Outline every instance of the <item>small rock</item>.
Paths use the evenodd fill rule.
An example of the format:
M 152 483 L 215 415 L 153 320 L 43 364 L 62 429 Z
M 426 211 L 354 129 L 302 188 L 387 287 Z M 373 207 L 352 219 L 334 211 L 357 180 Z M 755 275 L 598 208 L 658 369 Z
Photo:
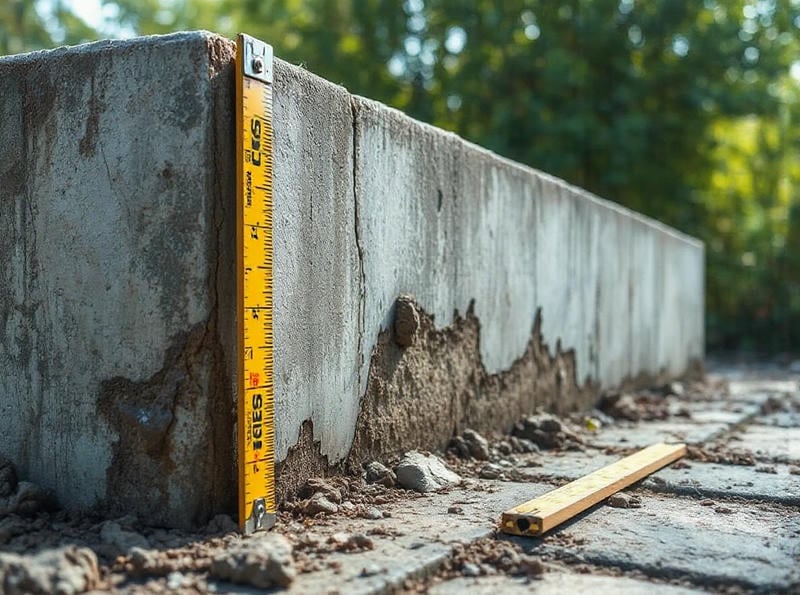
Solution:
M 550 433 L 554 433 L 563 431 L 564 427 L 560 420 L 552 416 L 546 415 L 537 416 L 539 429 L 545 432 Z
M 460 506 L 453 505 L 448 508 L 447 513 L 450 514 L 463 514 L 463 508 Z
M 274 533 L 269 533 L 262 536 L 246 538 L 228 545 L 225 551 L 216 556 L 212 561 L 209 572 L 212 577 L 240 584 L 246 584 L 262 589 L 273 587 L 288 587 L 296 576 L 292 558 L 292 546 L 284 536 Z
M 357 508 L 355 504 L 347 499 L 339 505 L 339 510 L 342 511 L 349 512 L 353 511 Z
M 52 498 L 49 492 L 45 491 L 37 485 L 26 481 L 21 481 L 16 484 L 16 491 L 4 498 L 0 498 L 0 517 L 12 514 L 17 514 L 23 516 L 32 516 L 43 510 L 47 510 L 52 508 Z M 6 491 L 16 478 L 12 479 L 8 471 L 6 471 Z
M 760 465 L 755 468 L 755 472 L 762 473 L 773 474 L 777 474 L 778 472 L 775 466 L 771 465 Z
M 186 577 L 180 572 L 175 571 L 170 573 L 167 577 L 167 588 L 173 591 L 180 589 L 184 584 Z
M 127 554 L 133 548 L 139 548 L 146 549 L 150 548 L 150 544 L 146 538 L 141 534 L 123 529 L 117 521 L 107 521 L 101 524 L 100 536 L 101 540 L 105 545 L 110 546 L 108 553 L 110 558 L 122 554 Z
M 513 448 L 509 442 L 505 441 L 501 441 L 496 444 L 496 448 L 499 454 L 504 455 L 508 455 L 514 452 Z
M 377 461 L 373 461 L 365 464 L 366 481 L 371 484 L 377 483 L 389 488 L 394 486 L 396 483 L 396 476 L 393 471 Z
M 394 470 L 397 477 L 398 484 L 404 488 L 421 492 L 428 492 L 443 489 L 458 484 L 461 480 L 460 476 L 451 471 L 434 455 L 427 455 L 417 451 L 412 451 L 405 454 Z
M 238 526 L 229 515 L 219 514 L 213 517 L 206 526 L 205 533 L 212 535 L 234 532 L 238 532 Z
M 539 447 L 532 441 L 526 438 L 522 438 L 517 436 L 511 436 L 509 439 L 514 452 L 525 454 L 539 452 Z
M 0 553 L 0 591 L 6 595 L 43 595 L 53 593 L 64 595 L 76 594 L 97 588 L 100 582 L 100 574 L 97 558 L 93 551 L 87 548 L 72 546 L 66 546 L 52 549 L 47 549 L 33 555 L 21 556 L 9 553 Z
M 362 568 L 360 575 L 362 577 L 368 577 L 377 575 L 383 572 L 385 570 L 376 564 L 372 563 Z
M 343 533 L 339 532 L 332 535 L 327 541 L 334 545 L 336 550 L 348 552 L 370 550 L 374 549 L 374 541 L 369 537 L 363 534 L 358 533 L 354 534 Z
M 636 496 L 622 492 L 618 492 L 608 498 L 607 503 L 609 506 L 619 508 L 637 508 L 641 507 L 641 500 Z
M 462 575 L 469 577 L 478 577 L 481 573 L 480 568 L 476 564 L 470 563 L 464 563 L 462 567 Z
M 164 560 L 159 556 L 157 552 L 137 547 L 133 547 L 129 552 L 129 559 L 131 566 L 131 571 L 134 576 L 142 576 L 151 575 L 162 576 L 168 574 L 171 570 L 170 566 L 163 563 Z
M 495 479 L 499 478 L 503 471 L 503 470 L 499 465 L 492 463 L 488 463 L 483 466 L 479 472 L 479 477 L 485 479 Z
M 12 515 L 6 517 L 0 518 L 0 550 L 2 545 L 8 543 L 13 537 L 27 533 L 29 533 L 31 528 L 28 521 L 16 515 Z
M 406 295 L 402 295 L 397 298 L 395 306 L 395 320 L 394 324 L 395 340 L 398 345 L 404 348 L 408 348 L 414 344 L 420 325 L 420 316 L 413 296 Z
M 800 475 L 800 466 L 797 466 L 791 465 L 788 470 L 789 474 L 796 475 Z
M 730 507 L 722 505 L 719 505 L 714 508 L 715 513 L 726 514 L 731 514 L 734 512 L 733 511 Z
M 642 412 L 633 395 L 627 394 L 610 393 L 604 396 L 601 400 L 600 407 L 614 418 L 625 419 L 631 421 L 639 421 L 642 416 Z
M 454 436 L 450 441 L 448 447 L 454 454 L 460 458 L 467 459 L 471 457 L 468 444 L 466 440 L 461 436 Z
M 370 507 L 363 513 L 363 517 L 367 519 L 374 520 L 383 519 L 383 512 L 379 509 L 375 507 Z
M 549 414 L 539 414 L 528 417 L 514 426 L 513 433 L 516 437 L 529 440 L 543 448 L 559 448 L 569 442 L 582 443 L 581 439 L 556 417 Z
M 462 434 L 463 439 L 466 441 L 469 453 L 472 457 L 478 460 L 488 460 L 490 455 L 488 441 L 480 434 L 476 431 L 471 429 L 465 429 Z
M 6 498 L 13 495 L 16 491 L 18 482 L 15 467 L 11 461 L 4 457 L 0 456 L 0 498 Z
M 326 496 L 321 493 L 317 493 L 300 505 L 303 513 L 309 516 L 314 516 L 318 514 L 333 514 L 337 513 L 339 509 L 338 505 L 330 501 Z
M 518 565 L 519 571 L 520 573 L 529 577 L 533 577 L 542 575 L 545 569 L 543 563 L 536 557 L 528 555 L 521 555 Z
M 698 503 L 702 506 L 711 506 L 715 505 L 715 501 L 710 499 L 703 499 Z
M 661 391 L 664 396 L 670 396 L 683 397 L 685 394 L 685 387 L 683 383 L 675 381 L 677 382 L 666 383 L 662 388 Z
M 344 495 L 339 487 L 336 487 L 333 483 L 322 478 L 310 478 L 300 491 L 300 498 L 311 498 L 317 494 L 321 494 L 328 500 L 337 504 L 343 502 Z

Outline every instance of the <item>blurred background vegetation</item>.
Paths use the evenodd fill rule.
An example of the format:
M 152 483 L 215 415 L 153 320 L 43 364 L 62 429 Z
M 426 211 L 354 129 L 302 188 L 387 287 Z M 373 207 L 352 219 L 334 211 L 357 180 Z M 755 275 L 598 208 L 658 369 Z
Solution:
M 350 91 L 382 101 L 511 158 L 546 171 L 665 222 L 704 240 L 707 252 L 707 342 L 710 350 L 775 352 L 800 350 L 800 0 L 386 0 L 0 0 L 0 55 L 97 39 L 205 28 L 231 37 L 241 30 L 273 43 L 277 55 L 347 87 Z

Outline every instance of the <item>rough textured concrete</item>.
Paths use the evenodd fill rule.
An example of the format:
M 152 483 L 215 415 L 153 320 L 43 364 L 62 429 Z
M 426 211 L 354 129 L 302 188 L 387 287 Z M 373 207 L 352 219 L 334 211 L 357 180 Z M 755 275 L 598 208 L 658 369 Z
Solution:
M 734 437 L 734 445 L 741 448 L 745 448 L 752 452 L 758 459 L 768 459 L 783 463 L 800 464 L 800 427 L 778 427 L 762 425 L 750 425 L 739 435 Z
M 414 447 L 438 447 L 463 427 L 508 429 L 514 418 L 540 405 L 564 411 L 588 403 L 595 389 L 635 378 L 682 375 L 703 353 L 703 247 L 699 242 L 539 172 L 509 162 L 451 135 L 417 122 L 278 60 L 275 72 L 275 212 L 276 452 L 283 464 L 278 490 L 289 492 L 305 477 L 360 463 L 363 458 Z M 10 265 L 0 271 L 0 453 L 13 458 L 25 476 L 56 492 L 63 504 L 139 514 L 155 522 L 187 526 L 233 505 L 233 197 L 232 42 L 205 32 L 84 46 L 0 59 L 0 253 Z M 395 302 L 401 294 L 413 294 L 420 326 L 394 326 Z
M 130 516 L 100 523 L 86 516 L 42 511 L 30 518 L 13 514 L 0 519 L 0 548 L 8 554 L 0 563 L 0 576 L 33 577 L 52 585 L 68 578 L 84 581 L 87 560 L 95 559 L 95 590 L 126 594 L 149 592 L 252 592 L 252 586 L 276 580 L 285 585 L 296 572 L 287 592 L 308 593 L 336 591 L 351 593 L 422 592 L 635 592 L 674 593 L 678 591 L 800 593 L 800 573 L 796 563 L 800 533 L 796 496 L 798 469 L 775 464 L 775 473 L 764 473 L 764 466 L 722 465 L 683 460 L 626 489 L 624 495 L 639 502 L 640 508 L 611 508 L 611 498 L 563 524 L 541 538 L 512 539 L 495 530 L 501 512 L 618 458 L 587 448 L 585 452 L 552 450 L 523 454 L 500 447 L 509 437 L 489 440 L 488 464 L 482 452 L 478 461 L 465 451 L 446 460 L 465 480 L 445 491 L 422 494 L 350 477 L 317 478 L 302 491 L 301 497 L 287 504 L 269 541 L 278 547 L 263 547 L 263 535 L 240 536 L 230 518 L 219 514 L 205 529 L 189 532 L 144 526 Z M 691 393 L 711 408 L 725 405 L 713 389 Z M 337 504 L 323 514 L 308 505 L 325 493 Z M 7 465 L 0 473 L 0 493 L 15 483 Z M 497 479 L 480 479 L 487 464 L 505 470 Z M 733 447 L 730 431 L 719 439 L 719 445 Z M 235 585 L 229 582 L 234 575 L 248 585 Z M 78 548 L 86 555 L 63 555 Z M 771 414 L 759 413 L 756 422 Z M 576 428 L 576 436 L 589 434 Z M 765 505 L 765 496 L 776 501 Z
M 702 307 L 697 307 L 703 295 L 703 251 L 700 243 L 552 177 L 501 158 L 454 136 L 413 120 L 378 103 L 356 98 L 356 185 L 366 293 L 365 329 L 388 328 L 396 295 L 411 292 L 442 327 L 451 323 L 454 311 L 465 312 L 474 299 L 476 316 L 481 322 L 481 357 L 489 373 L 506 369 L 526 350 L 538 309 L 542 310 L 542 335 L 555 347 L 575 350 L 578 383 L 589 377 L 608 387 L 644 372 L 680 374 L 703 353 Z M 377 337 L 367 334 L 364 353 L 370 353 Z
M 431 595 L 458 595 L 468 592 L 473 595 L 495 595 L 499 593 L 506 595 L 518 595 L 533 593 L 540 595 L 562 595 L 566 593 L 623 593 L 627 595 L 697 595 L 706 591 L 656 583 L 624 577 L 580 574 L 567 572 L 550 572 L 536 580 L 504 576 L 490 576 L 478 578 L 459 578 L 434 586 L 427 592 Z
M 716 464 L 689 460 L 681 463 L 677 468 L 669 466 L 642 480 L 639 485 L 652 491 L 665 492 L 700 498 L 742 498 L 774 502 L 789 506 L 800 506 L 800 477 L 790 474 L 790 468 L 785 465 L 773 465 L 774 473 L 757 472 L 755 466 Z M 622 455 L 610 455 L 592 450 L 586 451 L 564 452 L 544 457 L 533 455 L 518 458 L 522 467 L 527 459 L 532 464 L 525 471 L 533 481 L 553 481 L 559 484 L 574 480 L 619 460 Z
M 541 543 L 525 544 L 540 553 L 550 550 L 568 559 L 603 566 L 611 566 L 627 570 L 638 570 L 655 577 L 689 579 L 698 584 L 737 584 L 766 592 L 776 592 L 800 581 L 800 570 L 796 564 L 797 533 L 800 529 L 800 519 L 789 509 L 766 505 L 727 503 L 723 512 L 717 512 L 699 502 L 666 496 L 642 497 L 642 507 L 633 509 L 614 508 L 606 506 L 592 514 L 586 514 L 565 525 Z M 736 543 L 734 555 L 730 543 Z
M 275 287 L 275 354 L 277 430 L 276 449 L 279 459 L 285 458 L 288 448 L 297 443 L 303 421 L 312 420 L 325 454 L 345 454 L 349 448 L 359 392 L 360 288 L 358 252 L 354 227 L 356 214 L 353 193 L 353 126 L 349 95 L 346 90 L 278 60 L 276 64 L 274 100 L 275 136 Z
M 4 264 L 0 273 L 0 449 L 17 464 L 23 476 L 54 490 L 61 502 L 76 507 L 107 506 L 111 512 L 134 512 L 167 524 L 188 524 L 229 503 L 234 490 L 229 461 L 233 423 L 230 382 L 217 313 L 231 310 L 218 297 L 217 276 L 228 204 L 231 169 L 215 160 L 231 144 L 218 137 L 217 121 L 229 108 L 230 47 L 205 34 L 184 34 L 160 38 L 110 42 L 0 59 L 0 251 Z M 208 487 L 202 498 L 192 491 L 198 483 Z

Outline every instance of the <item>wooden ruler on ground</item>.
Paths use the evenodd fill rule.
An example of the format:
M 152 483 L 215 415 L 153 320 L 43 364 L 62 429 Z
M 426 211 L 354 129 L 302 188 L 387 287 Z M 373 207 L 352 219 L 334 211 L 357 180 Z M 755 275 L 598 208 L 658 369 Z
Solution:
M 238 452 L 239 526 L 246 534 L 271 527 L 275 520 L 274 431 L 273 320 L 273 239 L 272 235 L 273 169 L 273 127 L 272 107 L 273 55 L 271 46 L 241 33 L 237 39 L 235 70 L 236 99 L 237 237 L 238 404 Z
M 611 495 L 643 478 L 664 466 L 677 460 L 686 454 L 686 444 L 667 444 L 661 443 L 646 448 L 619 461 L 509 510 L 502 514 L 501 529 L 506 533 L 523 536 L 539 536 Z

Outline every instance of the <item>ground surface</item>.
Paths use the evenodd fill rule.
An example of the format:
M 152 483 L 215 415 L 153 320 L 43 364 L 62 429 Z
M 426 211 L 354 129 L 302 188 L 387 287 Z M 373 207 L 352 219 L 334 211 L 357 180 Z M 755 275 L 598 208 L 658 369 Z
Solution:
M 495 436 L 487 442 L 466 432 L 441 459 L 462 478 L 460 483 L 443 471 L 434 471 L 429 481 L 456 484 L 426 494 L 394 486 L 394 475 L 375 466 L 366 478 L 343 478 L 312 481 L 300 499 L 286 505 L 272 534 L 240 538 L 228 517 L 218 517 L 202 532 L 192 534 L 140 526 L 134 517 L 109 521 L 72 517 L 62 512 L 42 512 L 43 499 L 33 486 L 16 482 L 7 466 L 0 475 L 0 592 L 191 592 L 250 593 L 263 586 L 313 593 L 427 592 L 431 593 L 600 592 L 663 594 L 700 592 L 800 592 L 800 370 L 717 364 L 705 384 L 673 385 L 629 395 L 607 395 L 602 410 L 560 421 L 541 415 L 519 425 L 515 437 Z M 507 537 L 495 530 L 501 512 L 607 464 L 643 446 L 663 440 L 690 443 L 689 456 L 626 490 L 623 496 L 590 509 L 540 539 Z M 412 478 L 399 467 L 398 476 L 406 485 Z M 537 451 L 525 437 L 541 445 Z

